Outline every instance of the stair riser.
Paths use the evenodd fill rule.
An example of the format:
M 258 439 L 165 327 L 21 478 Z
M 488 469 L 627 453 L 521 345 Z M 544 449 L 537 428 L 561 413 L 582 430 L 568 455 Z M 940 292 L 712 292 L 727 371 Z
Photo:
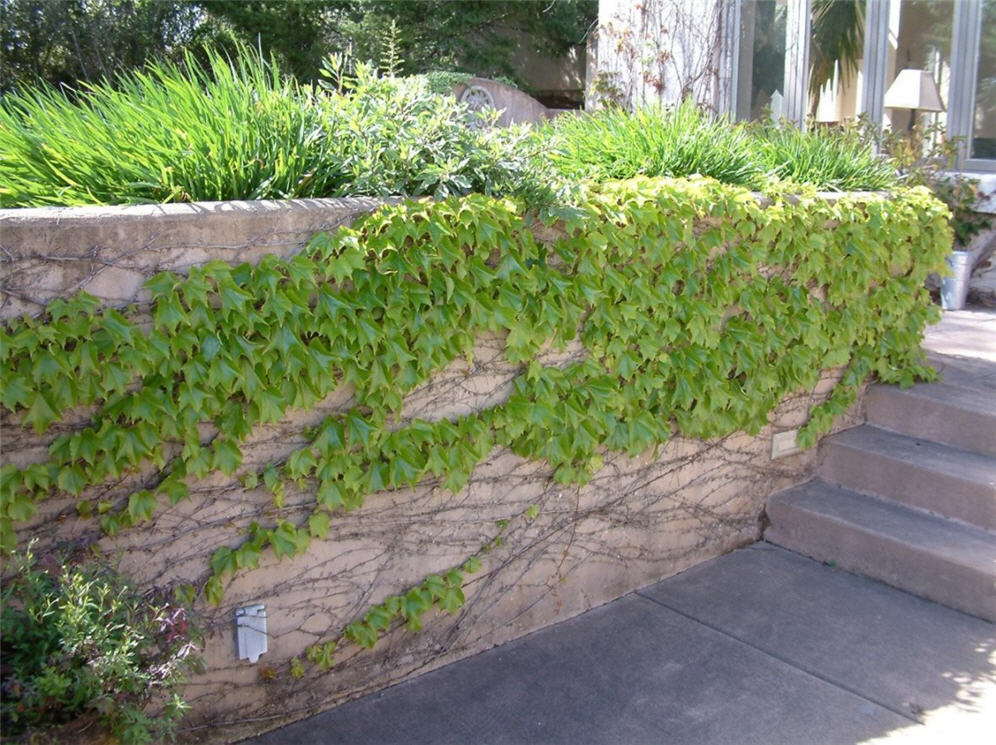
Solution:
M 871 386 L 866 397 L 866 412 L 869 423 L 897 432 L 949 445 L 985 455 L 996 456 L 996 404 L 985 410 L 972 410 L 948 405 L 941 401 L 918 395 L 913 392 L 885 386 Z
M 966 522 L 996 532 L 996 487 L 932 470 L 905 459 L 892 458 L 878 452 L 849 447 L 831 439 L 823 442 L 823 453 L 818 473 L 825 481 L 863 493 L 885 497 L 909 506 Z
M 772 501 L 767 508 L 771 523 L 765 533 L 765 539 L 775 544 L 821 561 L 832 562 L 841 569 L 874 578 L 906 591 L 996 623 L 996 590 L 992 576 L 983 571 L 956 564 L 923 551 L 912 545 L 822 515 L 814 514 L 784 502 Z

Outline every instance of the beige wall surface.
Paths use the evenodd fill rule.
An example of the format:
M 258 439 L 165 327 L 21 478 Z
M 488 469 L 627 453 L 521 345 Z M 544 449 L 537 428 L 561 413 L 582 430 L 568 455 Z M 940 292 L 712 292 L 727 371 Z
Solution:
M 148 299 L 140 289 L 146 278 L 160 271 L 181 271 L 210 260 L 257 262 L 267 252 L 286 256 L 300 250 L 314 233 L 348 224 L 359 214 L 371 211 L 386 200 L 357 198 L 321 199 L 246 201 L 100 207 L 56 207 L 0 210 L 0 321 L 23 314 L 37 314 L 49 300 L 85 291 L 111 305 L 119 306 Z
M 609 453 L 594 479 L 584 487 L 555 484 L 547 466 L 496 448 L 476 469 L 468 485 L 455 495 L 436 482 L 370 495 L 360 510 L 335 515 L 329 536 L 302 555 L 280 561 L 266 551 L 258 569 L 237 573 L 220 608 L 198 601 L 196 609 L 205 637 L 206 672 L 191 679 L 184 693 L 192 708 L 181 727 L 181 742 L 229 742 L 293 720 L 567 618 L 760 537 L 764 501 L 772 492 L 807 478 L 814 464 L 812 451 L 771 461 L 770 434 L 803 424 L 810 407 L 824 398 L 835 379 L 828 374 L 815 391 L 803 392 L 784 401 L 757 437 L 738 434 L 711 441 L 675 440 L 635 458 Z M 113 305 L 142 299 L 140 281 L 163 268 L 179 269 L 208 259 L 253 260 L 267 252 L 292 253 L 316 230 L 342 224 L 377 204 L 371 200 L 313 200 L 305 202 L 0 212 L 4 248 L 2 316 L 39 309 L 50 298 L 84 289 Z M 41 545 L 94 543 L 145 587 L 205 580 L 214 548 L 240 545 L 251 522 L 306 521 L 313 494 L 289 491 L 285 505 L 277 509 L 268 491 L 242 487 L 239 475 L 291 452 L 305 442 L 303 429 L 352 404 L 351 392 L 339 389 L 312 410 L 295 412 L 280 423 L 259 428 L 243 447 L 245 462 L 231 479 L 218 473 L 191 483 L 193 497 L 171 507 L 162 504 L 152 522 L 110 538 L 75 513 L 75 500 L 50 499 L 20 535 L 37 537 Z M 482 569 L 469 578 L 466 605 L 455 614 L 429 615 L 420 634 L 395 628 L 370 651 L 345 645 L 327 673 L 305 662 L 303 678 L 291 676 L 290 662 L 314 642 L 330 639 L 373 605 L 420 582 L 427 575 L 457 566 L 499 533 L 498 521 L 509 520 L 501 545 L 484 556 Z M 472 359 L 456 362 L 406 398 L 402 418 L 440 419 L 487 408 L 505 400 L 520 369 L 506 361 L 502 337 L 480 337 Z M 6 414 L 3 418 L 3 462 L 26 463 L 43 459 L 47 443 L 60 431 L 81 425 L 88 411 L 39 437 Z M 250 603 L 266 604 L 270 648 L 255 665 L 236 657 L 235 609 Z M 580 344 L 542 355 L 543 364 L 564 365 L 584 356 Z M 134 481 L 114 485 L 107 498 L 128 493 Z M 539 509 L 534 520 L 525 515 L 530 504 Z

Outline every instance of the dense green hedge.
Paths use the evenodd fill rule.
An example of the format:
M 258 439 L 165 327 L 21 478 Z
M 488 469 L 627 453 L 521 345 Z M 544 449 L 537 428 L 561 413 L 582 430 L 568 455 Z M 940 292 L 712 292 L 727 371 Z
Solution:
M 577 181 L 699 175 L 754 188 L 786 180 L 832 190 L 878 190 L 898 185 L 896 169 L 853 133 L 801 132 L 793 127 L 750 127 L 707 115 L 688 102 L 672 109 L 653 107 L 632 113 L 616 109 L 560 118 L 537 129 L 471 127 L 481 119 L 449 95 L 442 95 L 431 78 L 382 78 L 362 64 L 349 74 L 329 61 L 322 86 L 309 86 L 284 78 L 276 65 L 243 48 L 233 61 L 210 52 L 204 65 L 188 57 L 185 65 L 158 64 L 76 92 L 72 98 L 53 88 L 28 89 L 0 97 L 0 207 L 374 195 L 445 196 L 478 193 L 527 199 L 533 204 L 575 202 Z M 452 79 L 444 78 L 442 90 L 452 89 Z
M 0 518 L 4 548 L 16 546 L 15 524 L 31 519 L 40 501 L 56 495 L 78 495 L 80 515 L 93 516 L 110 535 L 150 520 L 163 505 L 188 498 L 188 483 L 216 471 L 239 476 L 248 488 L 264 484 L 280 507 L 289 481 L 314 490 L 314 511 L 303 523 L 254 524 L 242 545 L 218 547 L 205 588 L 209 600 L 220 601 L 226 577 L 257 564 L 263 551 L 293 556 L 324 536 L 338 511 L 360 509 L 369 494 L 437 477 L 453 493 L 462 489 L 476 466 L 495 446 L 550 463 L 556 481 L 583 484 L 600 465 L 606 450 L 639 454 L 678 433 L 695 439 L 760 429 L 786 394 L 814 386 L 823 371 L 843 366 L 846 372 L 827 402 L 813 409 L 800 441 L 808 447 L 848 405 L 866 377 L 906 384 L 925 374 L 919 344 L 924 326 L 936 313 L 923 286 L 927 274 L 940 266 L 951 243 L 944 208 L 923 189 L 832 200 L 770 193 L 766 207 L 749 191 L 704 179 L 665 181 L 642 179 L 603 185 L 581 207 L 559 216 L 563 237 L 544 245 L 529 230 L 536 218 L 513 200 L 476 196 L 387 206 L 333 235 L 318 234 L 303 253 L 287 261 L 267 256 L 258 266 L 212 263 L 192 269 L 187 277 L 164 272 L 150 279 L 152 328 L 140 326 L 141 309 L 105 310 L 86 295 L 50 304 L 44 317 L 14 321 L 1 335 L 2 404 L 40 434 L 80 405 L 95 407 L 89 427 L 55 437 L 45 463 L 2 467 Z M 413 421 L 396 430 L 389 426 L 408 393 L 460 356 L 471 355 L 475 340 L 488 331 L 504 335 L 508 360 L 522 368 L 505 403 L 455 420 Z M 344 383 L 356 387 L 356 408 L 313 429 L 308 445 L 257 473 L 240 471 L 242 444 L 257 425 L 280 420 L 291 409 L 305 409 Z M 103 501 L 88 489 L 152 463 L 157 471 L 156 483 L 117 502 Z M 387 609 L 411 622 L 434 603 L 449 607 L 461 600 L 459 571 L 438 588 Z M 588 359 L 562 367 L 543 366 L 533 359 L 543 344 L 561 347 L 578 336 Z M 383 614 L 350 637 L 370 642 L 384 626 Z

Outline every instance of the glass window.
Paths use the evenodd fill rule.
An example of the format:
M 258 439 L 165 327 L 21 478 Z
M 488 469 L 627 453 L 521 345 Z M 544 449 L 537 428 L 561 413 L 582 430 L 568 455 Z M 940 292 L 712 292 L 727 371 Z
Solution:
M 865 0 L 812 0 L 811 7 L 812 14 L 809 59 L 809 114 L 819 123 L 839 123 L 856 118 L 862 80 L 861 74 L 865 25 Z
M 786 20 L 788 0 L 743 0 L 740 9 L 740 51 L 738 63 L 736 118 L 740 120 L 761 118 L 768 110 L 777 115 L 782 113 L 781 105 L 785 91 L 784 85 L 786 44 Z
M 935 124 L 944 126 L 951 89 L 951 42 L 953 30 L 954 0 L 904 0 L 892 3 L 889 26 L 889 44 L 887 52 L 887 88 L 883 121 L 894 129 L 907 129 L 918 123 L 924 126 Z M 890 93 L 895 90 L 894 98 L 908 102 L 922 100 L 925 104 L 919 108 L 908 105 L 889 107 Z M 941 111 L 929 100 L 934 97 L 925 89 L 931 85 L 939 94 Z M 925 71 L 928 76 L 899 76 L 903 70 Z M 909 87 L 912 81 L 920 87 L 916 90 L 896 90 L 892 86 Z
M 969 158 L 996 160 L 996 0 L 983 0 L 982 19 L 976 73 Z

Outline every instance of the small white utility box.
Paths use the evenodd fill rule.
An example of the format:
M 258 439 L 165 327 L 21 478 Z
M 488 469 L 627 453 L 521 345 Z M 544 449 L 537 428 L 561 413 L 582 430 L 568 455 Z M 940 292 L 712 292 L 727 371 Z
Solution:
M 798 429 L 793 429 L 786 431 L 773 434 L 771 445 L 771 458 L 775 459 L 801 452 L 801 448 L 797 444 Z
M 265 604 L 256 604 L 236 609 L 237 640 L 239 659 L 248 659 L 250 663 L 256 663 L 260 655 L 268 651 L 267 640 Z

